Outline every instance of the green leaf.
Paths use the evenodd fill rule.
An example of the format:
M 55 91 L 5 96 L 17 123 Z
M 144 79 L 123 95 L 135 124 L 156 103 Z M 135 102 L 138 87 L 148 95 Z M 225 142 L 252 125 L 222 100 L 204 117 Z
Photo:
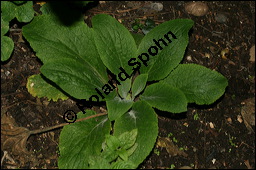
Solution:
M 124 69 L 129 76 L 132 72 L 131 68 L 127 63 L 131 58 L 136 57 L 136 51 L 137 49 L 136 44 L 132 36 L 128 30 L 127 28 L 126 28 L 115 19 L 112 17 L 108 15 L 104 14 L 100 14 L 93 17 L 92 20 L 93 29 L 98 34 L 95 34 L 95 39 L 100 56 L 102 60 L 105 65 L 112 73 L 116 74 L 116 75 L 120 73 L 120 67 Z
M 91 169 L 134 169 L 137 167 L 130 161 L 125 161 L 118 159 L 118 160 L 111 163 L 111 166 L 110 164 L 106 159 L 101 156 L 90 156 L 90 162 L 89 160 L 90 168 Z
M 6 36 L 3 36 L 8 32 L 9 28 L 9 23 L 2 18 L 2 15 L 1 17 L 1 61 L 5 61 L 9 59 L 13 51 L 14 47 L 14 43 L 11 38 L 10 38 Z M 2 1 L 1 2 L 2 4 Z
M 43 4 L 41 8 L 40 7 L 40 11 L 41 11 L 43 15 L 52 14 L 54 14 L 54 10 L 52 6 L 52 5 L 56 3 L 51 4 L 53 3 L 51 2 L 49 3 L 47 3 Z
M 42 77 L 39 73 L 38 75 L 33 75 L 29 77 L 27 83 L 26 88 L 27 86 L 28 91 L 32 96 L 41 98 L 42 97 L 47 97 L 50 102 L 51 98 L 53 101 L 57 101 L 59 99 L 65 100 L 69 98 L 58 89 L 52 85 L 44 79 Z
M 12 2 L 18 5 L 25 3 L 27 2 L 25 1 L 14 1 Z
M 136 78 L 133 83 L 132 88 L 132 99 L 134 99 L 137 95 L 143 91 L 146 85 L 147 79 L 148 79 L 148 75 L 146 74 L 142 74 L 137 77 Z
M 105 139 L 105 135 L 110 133 L 110 122 L 106 116 L 101 116 L 96 118 L 92 118 L 84 121 L 72 123 L 72 124 L 65 126 L 61 132 L 59 145 L 60 155 L 58 162 L 58 167 L 61 169 L 84 169 L 88 168 L 88 164 L 90 160 L 90 156 L 95 156 L 100 154 L 102 148 L 102 144 Z M 88 116 L 97 114 L 95 112 L 90 110 L 86 110 L 86 114 L 82 114 L 82 112 L 78 112 L 78 118 L 88 117 Z
M 115 121 L 114 128 L 114 135 L 119 135 L 127 131 L 130 131 L 136 128 L 138 129 L 138 132 L 136 142 L 138 145 L 136 149 L 132 155 L 128 158 L 128 160 L 135 164 L 136 167 L 147 157 L 152 150 L 153 147 L 156 141 L 156 140 L 158 133 L 158 120 L 156 114 L 149 104 L 143 101 L 139 101 L 135 103 L 134 103 L 131 111 L 130 111 Z
M 177 19 L 175 20 L 168 21 L 159 25 L 153 29 L 147 34 L 145 36 L 142 40 L 140 44 L 137 52 L 138 58 L 142 58 L 138 61 L 140 61 L 142 65 L 140 69 L 140 73 L 148 73 L 148 81 L 164 79 L 181 61 L 183 57 L 186 47 L 188 43 L 188 32 L 193 25 L 193 21 L 189 19 Z M 172 36 L 171 33 L 172 33 L 177 37 Z M 148 54 L 148 58 L 144 56 Z M 168 39 L 172 40 L 170 43 Z
M 133 101 L 131 100 L 121 99 L 121 98 L 117 96 L 113 99 L 109 100 L 106 101 L 108 112 L 108 116 L 110 120 L 111 121 L 115 120 L 120 117 L 132 107 L 133 103 Z
M 104 158 L 100 156 L 89 156 L 89 162 L 88 160 L 90 167 L 89 165 L 89 169 L 111 169 L 111 166 L 109 162 Z
M 133 37 L 135 41 L 137 47 L 138 47 L 140 43 L 144 36 L 143 34 L 133 33 L 131 31 L 131 34 Z
M 106 143 L 109 149 L 113 151 L 117 149 L 120 145 L 120 139 L 119 141 L 118 137 L 107 134 L 106 137 Z M 111 159 L 110 161 L 112 161 Z
M 209 69 L 203 66 L 198 65 L 194 64 L 181 64 L 172 72 L 171 73 L 163 82 L 168 84 L 171 86 L 178 88 L 185 94 L 187 99 L 189 103 L 193 103 L 194 102 L 197 104 L 201 105 L 206 104 L 210 104 L 214 102 L 220 97 L 223 95 L 228 84 L 227 80 L 224 76 L 217 72 Z
M 1 16 L 3 19 L 4 20 L 7 22 L 11 21 L 14 17 L 15 19 L 16 13 L 14 10 L 16 7 L 17 6 L 13 3 L 9 1 L 1 1 Z M 10 12 L 11 11 L 13 12 Z
M 124 133 L 119 135 L 119 136 L 106 135 L 106 142 L 107 146 L 105 149 L 103 148 L 102 156 L 108 160 L 110 162 L 114 161 L 117 157 L 118 156 L 119 156 L 125 161 L 127 161 L 129 156 L 134 152 L 137 146 L 135 143 L 137 135 L 137 129 L 135 129 L 129 132 L 124 132 Z M 134 146 L 136 147 L 133 147 Z
M 121 144 L 120 147 L 121 145 L 124 149 L 128 149 L 132 147 L 135 143 L 137 137 L 138 131 L 137 129 L 133 129 L 133 130 L 129 132 L 125 132 L 118 136 L 119 141 L 120 139 Z
M 136 167 L 132 162 L 128 160 L 128 158 L 135 150 L 137 146 L 137 144 L 135 143 L 137 135 L 137 129 L 133 129 L 132 131 L 123 133 L 118 136 L 114 136 L 109 134 L 106 134 L 106 140 L 102 145 L 102 151 L 100 155 L 94 156 L 90 156 L 89 159 L 89 168 L 92 169 L 99 168 L 103 169 L 110 168 L 115 169 L 119 167 L 128 168 L 134 168 Z
M 163 83 L 156 83 L 151 85 L 146 88 L 144 93 L 141 96 L 141 100 L 143 100 L 147 102 L 152 106 L 157 108 L 158 109 L 163 111 L 167 111 L 175 113 L 178 113 L 187 111 L 187 101 L 186 97 L 183 92 L 179 89 L 168 85 Z
M 94 38 L 94 34 L 93 30 L 86 26 L 83 21 L 77 22 L 69 27 L 62 25 L 60 21 L 49 15 L 44 15 L 36 17 L 31 23 L 23 27 L 23 34 L 44 64 L 41 68 L 42 74 L 59 86 L 59 87 L 72 96 L 79 99 L 86 99 L 96 94 L 101 101 L 101 99 L 94 88 L 101 89 L 107 82 L 108 78 L 106 73 L 106 69 L 100 58 L 95 45 Z
M 10 38 L 6 36 L 1 36 L 1 61 L 5 61 L 9 59 L 13 51 L 14 47 L 14 43 L 11 38 Z
M 135 169 L 136 168 L 136 164 L 135 166 L 131 161 L 118 161 L 111 164 L 111 166 L 112 168 L 110 169 Z
M 119 95 L 124 99 L 128 98 L 127 97 L 127 95 L 131 88 L 131 78 L 128 79 L 124 80 L 126 81 L 119 82 L 121 83 L 121 85 L 117 85 Z
M 1 1 L 1 11 L 2 11 L 1 15 L 5 21 L 10 21 L 16 17 L 19 22 L 28 22 L 32 20 L 34 16 L 33 1 L 28 1 L 25 3 L 21 5 L 16 5 L 16 4 L 9 1 Z M 21 3 L 23 1 L 16 1 Z
M 1 15 L 1 36 L 5 35 L 8 31 L 9 29 L 9 22 L 8 22 L 4 20 L 3 19 Z

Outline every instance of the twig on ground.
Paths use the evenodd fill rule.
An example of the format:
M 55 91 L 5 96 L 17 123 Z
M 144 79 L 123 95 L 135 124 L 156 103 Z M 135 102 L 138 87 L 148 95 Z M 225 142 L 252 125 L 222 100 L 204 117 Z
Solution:
M 44 129 L 39 129 L 30 131 L 31 136 L 33 134 L 37 134 L 42 133 L 55 129 L 65 126 L 71 124 L 69 123 L 64 123 L 50 127 L 48 127 Z M 94 115 L 83 118 L 76 120 L 76 122 L 78 122 L 90 119 L 95 117 L 104 116 L 102 115 L 107 115 L 107 113 L 101 113 Z

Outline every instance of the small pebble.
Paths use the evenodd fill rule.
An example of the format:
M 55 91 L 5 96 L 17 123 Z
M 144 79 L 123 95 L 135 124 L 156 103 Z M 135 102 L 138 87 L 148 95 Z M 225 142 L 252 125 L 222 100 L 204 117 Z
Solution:
M 192 61 L 192 58 L 190 54 L 188 57 L 187 55 L 187 61 Z
M 11 72 L 10 71 L 6 71 L 5 74 L 7 76 L 9 76 Z
M 184 5 L 185 9 L 185 11 L 189 14 L 191 14 L 195 16 L 203 16 L 207 14 L 209 10 L 209 9 L 206 3 L 200 2 L 189 2 Z
M 163 9 L 163 4 L 159 3 L 152 3 L 151 5 L 151 9 L 152 9 L 156 11 L 162 11 Z
M 214 125 L 211 121 L 209 124 L 210 128 L 212 128 L 213 130 L 214 126 Z
M 227 120 L 227 122 L 231 124 L 232 122 L 232 118 L 229 117 L 225 120 Z

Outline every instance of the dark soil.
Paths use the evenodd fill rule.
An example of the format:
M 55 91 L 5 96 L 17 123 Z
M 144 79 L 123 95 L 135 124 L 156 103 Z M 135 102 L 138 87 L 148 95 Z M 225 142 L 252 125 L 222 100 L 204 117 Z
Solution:
M 101 13 L 110 14 L 123 23 L 132 32 L 131 26 L 135 19 L 139 19 L 143 21 L 148 18 L 152 19 L 157 24 L 177 18 L 189 18 L 196 22 L 190 34 L 190 39 L 183 63 L 196 63 L 221 73 L 228 79 L 229 84 L 224 95 L 220 99 L 210 106 L 203 106 L 189 105 L 187 113 L 169 114 L 158 111 L 159 119 L 159 137 L 169 137 L 178 148 L 182 148 L 188 156 L 180 155 L 174 156 L 168 153 L 166 149 L 156 145 L 151 153 L 139 167 L 143 169 L 160 168 L 158 169 L 180 168 L 186 166 L 196 169 L 206 168 L 226 169 L 237 168 L 246 169 L 255 168 L 255 125 L 250 132 L 245 123 L 246 119 L 242 115 L 241 110 L 247 103 L 246 99 L 255 98 L 255 63 L 249 61 L 249 50 L 255 43 L 255 1 L 243 1 L 231 2 L 225 1 L 206 2 L 210 9 L 207 15 L 199 17 L 188 14 L 184 11 L 184 1 L 170 2 L 157 2 L 163 4 L 163 10 L 158 12 L 136 8 L 146 2 L 135 1 L 129 2 L 102 1 L 101 3 L 86 11 L 85 21 L 90 25 L 91 16 Z M 21 24 L 14 20 L 9 26 L 13 29 L 9 35 L 15 42 L 15 48 L 10 60 L 1 64 L 1 115 L 6 114 L 14 119 L 18 126 L 27 128 L 30 130 L 41 129 L 62 123 L 64 123 L 63 114 L 68 110 L 80 111 L 75 102 L 71 99 L 64 101 L 50 102 L 45 98 L 38 99 L 29 94 L 26 87 L 27 77 L 40 72 L 41 63 L 27 42 L 21 41 Z M 57 129 L 49 132 L 30 136 L 26 145 L 30 155 L 24 155 L 14 154 L 10 149 L 2 150 L 1 158 L 5 155 L 1 168 L 13 169 L 17 168 L 42 169 L 40 168 L 54 169 L 58 168 L 57 164 L 58 156 L 58 142 L 61 129 Z M 224 15 L 224 22 L 216 22 L 216 16 Z M 225 56 L 221 56 L 221 50 L 229 49 Z M 256 112 L 253 108 L 252 118 Z

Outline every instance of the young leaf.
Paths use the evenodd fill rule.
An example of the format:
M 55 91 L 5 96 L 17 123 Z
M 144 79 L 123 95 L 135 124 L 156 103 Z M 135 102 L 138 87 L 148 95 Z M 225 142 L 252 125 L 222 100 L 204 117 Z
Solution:
M 113 99 L 109 100 L 106 101 L 108 112 L 108 116 L 110 120 L 111 121 L 115 120 L 120 117 L 132 107 L 133 101 L 131 100 L 121 99 L 121 98 L 117 96 Z
M 111 169 L 135 169 L 136 167 L 136 165 L 130 161 L 116 161 L 118 162 L 113 162 L 111 165 Z
M 187 111 L 187 101 L 186 97 L 183 92 L 179 89 L 168 85 L 163 83 L 156 83 L 151 85 L 146 88 L 144 93 L 141 96 L 141 100 L 143 100 L 147 102 L 152 106 L 157 108 L 157 109 L 174 113 L 178 113 Z
M 123 159 L 121 160 L 127 161 L 129 156 L 134 152 L 137 146 L 137 144 L 135 144 L 135 142 L 137 135 L 137 129 L 135 129 L 130 132 L 125 132 L 122 134 L 118 136 L 106 135 L 106 146 L 107 147 L 103 148 L 103 153 L 102 151 L 101 156 L 105 158 L 109 162 L 115 161 L 118 156 L 121 158 Z
M 120 148 L 120 139 L 119 141 L 118 137 L 107 134 L 106 136 L 105 134 L 106 138 L 106 143 L 109 149 L 113 151 L 117 149 L 119 146 Z M 112 161 L 114 160 L 109 160 Z
M 114 18 L 108 15 L 104 14 L 100 14 L 95 16 L 92 19 L 92 23 L 94 31 L 96 32 L 95 37 L 96 44 L 101 58 L 106 67 L 113 73 L 117 75 L 118 74 L 120 73 L 120 67 L 124 69 L 129 76 L 132 72 L 131 68 L 127 63 L 132 57 L 136 57 L 136 51 L 137 49 L 136 44 L 132 36 L 128 30 Z
M 132 147 L 135 143 L 137 137 L 138 131 L 137 129 L 133 129 L 133 130 L 129 132 L 125 132 L 122 134 L 118 136 L 119 141 L 120 139 L 121 145 L 124 149 L 128 149 Z
M 90 164 L 90 169 L 134 169 L 137 167 L 130 161 L 124 161 L 119 159 L 116 161 L 111 163 L 111 166 L 110 164 L 106 159 L 101 156 L 90 156 L 89 166 Z
M 65 100 L 69 98 L 68 97 L 55 87 L 53 86 L 44 79 L 42 77 L 39 73 L 38 75 L 33 75 L 29 77 L 27 82 L 26 86 L 28 90 L 28 91 L 32 96 L 41 98 L 42 97 L 47 97 L 50 102 L 51 98 L 53 101 L 57 101 L 59 99 Z
M 114 128 L 114 135 L 119 135 L 127 131 L 130 131 L 136 128 L 138 129 L 138 132 L 136 142 L 138 145 L 136 149 L 132 155 L 131 154 L 128 160 L 135 164 L 136 167 L 148 156 L 152 149 L 156 141 L 156 140 L 158 133 L 158 120 L 156 114 L 149 104 L 143 101 L 139 101 L 135 103 L 134 103 L 131 111 L 130 111 L 115 121 Z
M 144 62 L 143 63 L 140 69 L 140 73 L 148 73 L 148 81 L 164 79 L 181 61 L 183 57 L 186 47 L 188 43 L 188 32 L 193 25 L 193 21 L 189 19 L 177 19 L 175 20 L 168 21 L 159 25 L 153 29 L 147 34 L 145 36 L 142 40 L 138 48 L 137 54 L 139 59 L 140 58 L 142 59 L 138 61 Z M 148 54 L 148 58 L 144 55 L 142 53 Z M 175 36 L 171 35 L 172 32 Z
M 88 164 L 90 160 L 90 156 L 95 156 L 100 154 L 102 148 L 102 144 L 105 139 L 105 135 L 110 133 L 110 122 L 106 116 L 99 116 L 101 117 L 94 118 L 79 122 L 74 123 L 64 127 L 60 135 L 60 140 L 59 144 L 60 156 L 58 162 L 58 167 L 61 169 L 84 169 L 88 168 Z M 78 118 L 81 118 L 96 114 L 94 111 L 88 110 L 87 109 L 86 114 L 82 114 L 82 112 L 78 112 Z
M 119 95 L 124 99 L 128 98 L 127 97 L 127 95 L 131 88 L 131 78 L 127 79 L 126 80 L 121 82 L 121 85 L 117 85 Z
M 89 156 L 89 162 L 88 160 L 89 164 L 89 168 L 92 169 L 111 169 L 111 165 L 110 164 L 106 159 L 101 156 Z
M 21 5 L 16 5 L 15 3 L 8 1 L 1 1 L 1 15 L 5 21 L 10 21 L 14 18 L 16 17 L 19 22 L 28 22 L 32 20 L 34 16 L 33 1 L 28 1 Z
M 62 25 L 60 21 L 50 15 L 36 16 L 31 23 L 23 27 L 23 34 L 44 64 L 41 68 L 41 72 L 49 79 L 55 83 L 66 92 L 72 96 L 79 99 L 87 99 L 93 95 L 97 95 L 95 88 L 101 89 L 107 82 L 108 78 L 106 73 L 106 69 L 100 58 L 95 45 L 94 38 L 94 34 L 93 30 L 86 26 L 83 21 L 77 22 L 69 27 Z
M 171 86 L 178 88 L 185 94 L 187 99 L 189 103 L 195 102 L 195 103 L 200 105 L 205 104 L 210 104 L 214 102 L 220 97 L 223 95 L 228 84 L 227 80 L 224 76 L 217 72 L 209 69 L 203 66 L 198 65 L 194 64 L 181 64 L 172 72 L 171 72 L 169 76 L 164 80 L 162 82 L 169 84 Z
M 147 80 L 148 76 L 147 74 L 142 74 L 137 77 L 136 78 L 133 83 L 132 88 L 132 99 L 133 99 L 141 92 L 142 92 L 146 85 Z

